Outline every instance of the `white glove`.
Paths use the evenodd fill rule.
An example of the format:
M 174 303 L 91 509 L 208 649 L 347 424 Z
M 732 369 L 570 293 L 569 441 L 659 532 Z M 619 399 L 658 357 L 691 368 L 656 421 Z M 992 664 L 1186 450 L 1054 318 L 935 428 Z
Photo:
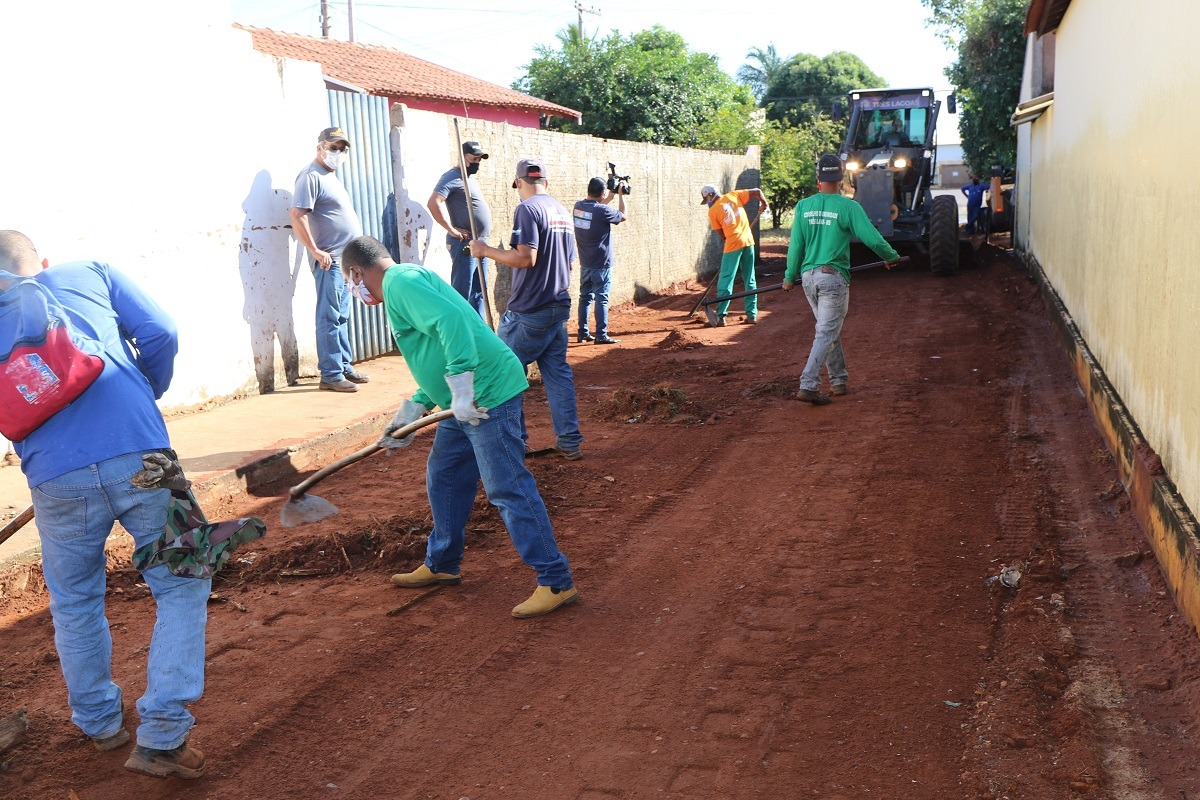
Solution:
M 454 375 L 446 375 L 446 381 L 452 393 L 451 411 L 458 422 L 477 426 L 480 420 L 489 418 L 486 408 L 477 408 L 474 403 L 474 373 L 469 371 Z
M 378 446 L 388 450 L 400 449 L 407 446 L 413 442 L 415 435 L 415 431 L 400 439 L 392 438 L 391 433 L 419 419 L 428 412 L 428 408 L 407 398 L 400 405 L 393 420 L 385 429 L 383 437 L 377 442 Z

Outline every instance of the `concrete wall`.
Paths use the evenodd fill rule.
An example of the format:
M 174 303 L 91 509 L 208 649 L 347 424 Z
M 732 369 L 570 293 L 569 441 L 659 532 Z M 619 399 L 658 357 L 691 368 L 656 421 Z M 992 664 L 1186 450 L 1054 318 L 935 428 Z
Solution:
M 4 125 L 16 149 L 6 165 L 0 201 L 0 226 L 26 232 L 52 264 L 75 259 L 105 260 L 135 278 L 175 317 L 182 337 L 175 382 L 163 401 L 164 407 L 185 406 L 256 389 L 256 359 L 274 362 L 259 369 L 281 366 L 272 354 L 290 351 L 292 364 L 312 375 L 315 365 L 312 281 L 296 256 L 285 226 L 295 174 L 315 155 L 315 134 L 328 123 L 327 105 L 319 65 L 279 61 L 253 52 L 248 34 L 231 28 L 227 2 L 216 0 L 174 5 L 167 25 L 159 2 L 132 0 L 115 13 L 104 5 L 73 3 L 68 20 L 59 3 L 21 3 L 8 6 L 0 50 L 6 80 Z
M 1188 0 L 1171 0 L 1153 16 L 1132 14 L 1121 0 L 1089 0 L 1072 3 L 1056 35 L 1054 105 L 1022 134 L 1018 182 L 1018 244 L 1043 270 L 1099 365 L 1192 511 L 1200 507 L 1200 359 L 1200 272 L 1194 238 L 1193 185 L 1181 160 L 1200 127 L 1200 55 L 1190 38 L 1200 23 L 1200 6 Z
M 627 221 L 614 228 L 614 283 L 610 301 L 615 304 L 651 295 L 677 282 L 717 270 L 724 242 L 707 225 L 707 207 L 700 205 L 700 187 L 709 182 L 723 190 L 759 186 L 760 161 L 757 149 L 742 156 L 565 134 L 478 120 L 460 120 L 461 139 L 479 141 L 490 154 L 477 175 L 493 215 L 492 245 L 507 247 L 518 197 L 511 185 L 517 162 L 526 156 L 544 159 L 549 172 L 549 190 L 568 210 L 585 195 L 589 178 L 609 175 L 608 162 L 616 163 L 620 174 L 630 176 L 633 191 L 626 199 Z M 402 247 L 407 247 L 404 257 L 448 275 L 449 260 L 444 245 L 444 231 L 431 220 L 424 206 L 440 174 L 458 161 L 453 118 L 411 109 L 393 113 L 393 123 L 401 126 L 392 135 L 400 150 L 396 173 Z M 510 269 L 492 266 L 491 273 L 496 309 L 502 312 L 511 282 Z M 578 268 L 573 271 L 572 296 L 578 297 Z

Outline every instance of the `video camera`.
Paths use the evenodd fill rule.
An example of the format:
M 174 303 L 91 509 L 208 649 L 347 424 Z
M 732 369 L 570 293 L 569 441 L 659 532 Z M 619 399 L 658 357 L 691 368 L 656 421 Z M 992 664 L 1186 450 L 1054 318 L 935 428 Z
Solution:
M 617 175 L 615 163 L 609 162 L 610 175 L 607 181 L 607 189 L 617 194 L 628 195 L 631 191 L 629 180 L 631 176 L 621 176 Z

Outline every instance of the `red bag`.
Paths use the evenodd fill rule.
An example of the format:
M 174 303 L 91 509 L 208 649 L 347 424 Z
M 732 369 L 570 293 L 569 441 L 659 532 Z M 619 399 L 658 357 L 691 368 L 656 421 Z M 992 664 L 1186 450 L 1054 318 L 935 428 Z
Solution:
M 24 278 L 0 294 L 0 434 L 13 441 L 20 441 L 76 399 L 98 378 L 104 367 L 103 360 L 80 349 L 73 339 L 68 317 L 48 290 L 35 280 Z

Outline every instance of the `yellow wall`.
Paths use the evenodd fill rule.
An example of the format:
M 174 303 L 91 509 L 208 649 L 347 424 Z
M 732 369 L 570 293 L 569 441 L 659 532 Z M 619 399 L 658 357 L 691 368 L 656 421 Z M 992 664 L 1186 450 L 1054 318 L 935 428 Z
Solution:
M 1194 241 L 1200 228 L 1200 200 L 1192 154 L 1200 151 L 1200 48 L 1195 47 L 1194 32 L 1200 28 L 1200 4 L 1190 0 L 1163 0 L 1152 13 L 1135 12 L 1122 0 L 1074 0 L 1058 29 L 1054 106 L 1031 126 L 1028 174 L 1028 229 L 1021 238 L 1076 322 L 1085 341 L 1194 514 L 1200 507 L 1200 250 Z

